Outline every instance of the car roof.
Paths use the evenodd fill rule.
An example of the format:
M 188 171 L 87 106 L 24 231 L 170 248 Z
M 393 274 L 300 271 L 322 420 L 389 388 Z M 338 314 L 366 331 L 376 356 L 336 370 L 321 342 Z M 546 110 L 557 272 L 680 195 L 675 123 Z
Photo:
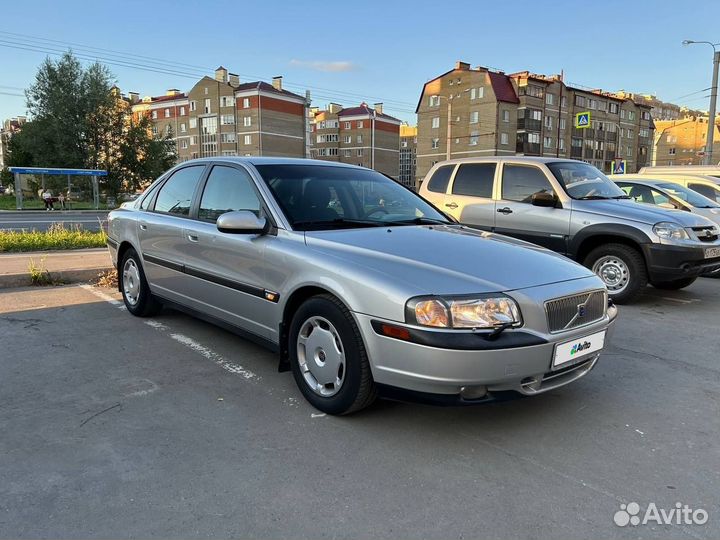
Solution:
M 523 162 L 541 164 L 563 162 L 583 164 L 587 165 L 587 163 L 577 160 L 562 158 L 549 157 L 529 156 L 489 156 L 487 157 L 475 157 L 459 158 L 443 161 L 436 164 L 438 166 L 453 164 L 464 163 L 500 162 Z
M 218 156 L 210 157 L 198 158 L 182 162 L 182 165 L 192 164 L 213 163 L 224 162 L 248 164 L 255 166 L 258 165 L 305 165 L 337 167 L 351 168 L 369 170 L 363 167 L 349 164 L 312 159 L 302 158 L 270 157 L 248 156 L 243 157 L 231 156 Z

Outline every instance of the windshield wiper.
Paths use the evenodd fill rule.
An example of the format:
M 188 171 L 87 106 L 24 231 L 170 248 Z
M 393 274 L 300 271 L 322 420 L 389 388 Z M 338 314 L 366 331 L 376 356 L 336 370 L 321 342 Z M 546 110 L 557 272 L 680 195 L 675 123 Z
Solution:
M 585 195 L 587 196 L 578 197 L 577 200 L 607 200 L 611 198 L 609 197 L 608 197 L 600 195 Z
M 328 229 L 339 228 L 344 226 L 355 227 L 377 227 L 386 226 L 386 223 L 372 220 L 365 220 L 342 218 L 338 218 L 331 220 L 311 220 L 297 221 L 292 223 L 293 229 L 298 229 L 307 230 L 306 227 L 323 226 L 327 226 Z
M 453 223 L 449 221 L 425 217 L 416 217 L 416 218 L 400 220 L 386 221 L 382 223 L 385 225 L 429 225 L 436 224 L 449 225 Z
M 631 199 L 631 197 L 627 195 L 620 195 L 616 196 L 610 197 L 615 200 L 624 199 Z

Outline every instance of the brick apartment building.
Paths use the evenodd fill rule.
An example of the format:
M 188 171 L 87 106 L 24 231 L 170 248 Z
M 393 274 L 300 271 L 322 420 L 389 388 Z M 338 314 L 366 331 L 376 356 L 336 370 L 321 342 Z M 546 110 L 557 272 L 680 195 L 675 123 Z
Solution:
M 566 85 L 561 75 L 549 76 L 533 74 L 527 71 L 509 74 L 482 67 L 472 68 L 466 62 L 457 62 L 453 69 L 425 83 L 416 110 L 418 117 L 418 138 L 416 180 L 421 180 L 434 163 L 449 158 L 510 155 L 550 156 L 581 159 L 608 172 L 615 158 L 626 160 L 628 172 L 632 172 L 649 163 L 654 129 L 649 103 L 637 103 L 628 97 L 596 89 L 587 89 Z M 575 129 L 575 114 L 586 111 L 591 112 L 591 126 L 586 129 Z
M 27 117 L 23 116 L 19 116 L 10 119 L 6 119 L 0 127 L 0 170 L 6 166 L 6 162 L 8 158 L 8 144 L 13 135 L 21 130 L 23 125 L 27 122 Z
M 225 67 L 219 67 L 215 72 L 215 77 L 202 77 L 187 94 L 171 88 L 164 96 L 140 98 L 136 93 L 129 93 L 133 115 L 144 114 L 151 117 L 155 134 L 171 134 L 176 141 L 179 161 L 208 156 L 265 156 L 306 157 L 306 133 L 308 128 L 307 105 L 309 98 L 282 89 L 282 77 L 275 77 L 271 84 L 261 81 L 241 83 L 238 76 L 229 72 Z
M 675 165 L 704 165 L 708 124 L 708 116 L 692 116 L 680 119 L 664 121 L 655 121 L 656 130 L 652 156 L 652 165 L 662 166 Z M 713 161 L 717 162 L 720 155 L 720 129 L 716 118 L 713 141 Z
M 400 143 L 399 166 L 399 182 L 408 187 L 415 188 L 415 177 L 417 142 L 417 126 L 400 125 Z
M 358 165 L 376 170 L 397 179 L 399 176 L 400 120 L 383 113 L 382 104 L 378 102 L 371 108 L 365 102 L 356 107 L 344 108 L 338 104 L 332 103 L 324 110 L 314 109 L 311 130 L 312 140 L 311 157 L 318 159 Z

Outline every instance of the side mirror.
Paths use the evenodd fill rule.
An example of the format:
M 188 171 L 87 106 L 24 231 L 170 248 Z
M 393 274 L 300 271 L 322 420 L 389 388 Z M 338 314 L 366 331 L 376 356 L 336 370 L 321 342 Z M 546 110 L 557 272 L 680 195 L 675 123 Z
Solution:
M 221 232 L 235 234 L 265 234 L 268 229 L 268 222 L 266 218 L 262 217 L 257 217 L 253 212 L 244 210 L 242 211 L 235 211 L 227 212 L 219 216 L 216 222 L 217 229 Z
M 537 192 L 532 195 L 531 202 L 532 205 L 540 207 L 556 207 L 558 200 L 554 194 L 546 192 Z

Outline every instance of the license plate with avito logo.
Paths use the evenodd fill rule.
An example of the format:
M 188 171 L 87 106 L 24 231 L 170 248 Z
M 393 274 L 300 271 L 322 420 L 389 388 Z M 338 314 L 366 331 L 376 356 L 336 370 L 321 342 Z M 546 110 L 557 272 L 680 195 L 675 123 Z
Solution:
M 709 248 L 705 248 L 705 252 L 704 255 L 706 259 L 715 258 L 716 258 L 720 257 L 720 247 L 711 247 Z
M 587 336 L 576 338 L 572 340 L 561 343 L 556 346 L 553 361 L 553 369 L 567 363 L 600 351 L 604 346 L 606 331 L 602 331 Z

